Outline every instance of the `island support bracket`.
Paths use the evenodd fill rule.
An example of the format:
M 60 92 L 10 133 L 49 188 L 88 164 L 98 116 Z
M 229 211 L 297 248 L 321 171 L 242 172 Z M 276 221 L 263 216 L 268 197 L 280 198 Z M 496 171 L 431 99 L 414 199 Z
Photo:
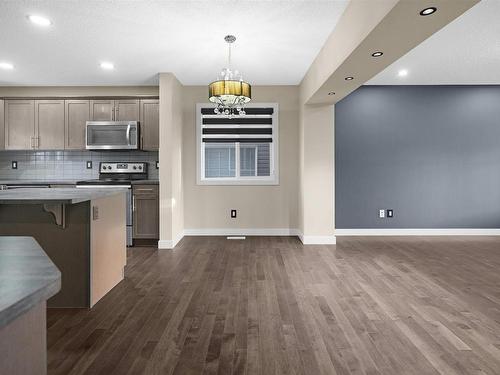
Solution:
M 60 226 L 64 229 L 66 228 L 65 215 L 65 204 L 59 203 L 54 203 L 48 204 L 48 203 L 43 205 L 44 212 L 48 212 L 52 214 L 55 220 L 56 224 Z

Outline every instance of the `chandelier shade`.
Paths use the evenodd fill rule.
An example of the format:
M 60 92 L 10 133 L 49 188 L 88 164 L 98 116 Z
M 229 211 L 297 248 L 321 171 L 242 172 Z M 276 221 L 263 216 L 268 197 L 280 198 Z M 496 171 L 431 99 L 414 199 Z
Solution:
M 209 85 L 209 100 L 214 103 L 218 104 L 219 103 L 226 105 L 235 105 L 239 103 L 244 104 L 248 103 L 251 99 L 251 85 L 248 83 L 243 81 L 227 80 L 221 80 L 213 82 Z
M 225 115 L 232 118 L 235 115 L 244 116 L 246 113 L 244 109 L 244 105 L 251 101 L 251 85 L 244 81 L 239 71 L 231 69 L 231 45 L 237 39 L 231 35 L 227 35 L 224 39 L 228 44 L 228 65 L 220 73 L 217 80 L 208 85 L 209 93 L 209 101 L 217 105 L 214 111 L 217 114 Z

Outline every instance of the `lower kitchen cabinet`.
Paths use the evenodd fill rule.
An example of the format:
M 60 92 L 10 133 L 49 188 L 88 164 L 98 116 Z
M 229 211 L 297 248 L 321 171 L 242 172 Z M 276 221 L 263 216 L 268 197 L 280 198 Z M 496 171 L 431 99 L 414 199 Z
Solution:
M 133 239 L 159 239 L 159 189 L 158 185 L 133 185 L 132 189 L 133 197 Z

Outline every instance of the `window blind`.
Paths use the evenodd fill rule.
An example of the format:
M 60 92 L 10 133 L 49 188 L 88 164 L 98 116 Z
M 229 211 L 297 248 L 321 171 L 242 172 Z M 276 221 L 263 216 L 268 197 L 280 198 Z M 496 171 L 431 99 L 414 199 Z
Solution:
M 221 115 L 214 114 L 213 108 L 201 108 L 201 116 L 202 141 L 209 143 L 232 143 L 236 142 L 245 143 L 261 143 L 273 141 L 273 118 L 274 108 L 270 107 L 252 107 L 250 108 L 245 108 L 246 115 L 241 117 L 237 116 L 231 119 Z

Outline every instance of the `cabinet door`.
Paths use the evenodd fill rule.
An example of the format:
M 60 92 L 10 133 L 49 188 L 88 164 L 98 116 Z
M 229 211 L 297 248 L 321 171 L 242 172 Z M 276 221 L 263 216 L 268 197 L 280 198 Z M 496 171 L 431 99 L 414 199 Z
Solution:
M 125 100 L 115 100 L 115 121 L 139 121 L 139 100 L 133 99 L 131 100 L 127 99 Z
M 5 103 L 5 149 L 18 150 L 28 150 L 34 148 L 34 142 L 35 130 L 34 123 L 35 119 L 34 112 L 34 100 L 7 100 Z
M 91 106 L 91 119 L 94 121 L 114 121 L 114 100 L 91 100 L 90 104 Z
M 133 238 L 140 239 L 159 239 L 159 210 L 158 187 L 154 185 L 133 186 Z
M 85 135 L 86 127 L 86 122 L 90 120 L 90 104 L 89 100 L 65 100 L 65 149 L 77 149 L 84 150 L 86 147 Z
M 159 99 L 144 99 L 140 101 L 140 119 L 141 141 L 141 149 L 151 151 L 157 151 L 159 148 Z
M 35 100 L 35 136 L 37 137 L 36 148 L 43 150 L 60 150 L 64 149 L 65 131 L 65 123 L 64 100 Z
M 4 123 L 4 101 L 2 100 L 0 100 L 0 150 L 3 150 L 5 147 L 5 143 L 4 136 L 5 132 Z

